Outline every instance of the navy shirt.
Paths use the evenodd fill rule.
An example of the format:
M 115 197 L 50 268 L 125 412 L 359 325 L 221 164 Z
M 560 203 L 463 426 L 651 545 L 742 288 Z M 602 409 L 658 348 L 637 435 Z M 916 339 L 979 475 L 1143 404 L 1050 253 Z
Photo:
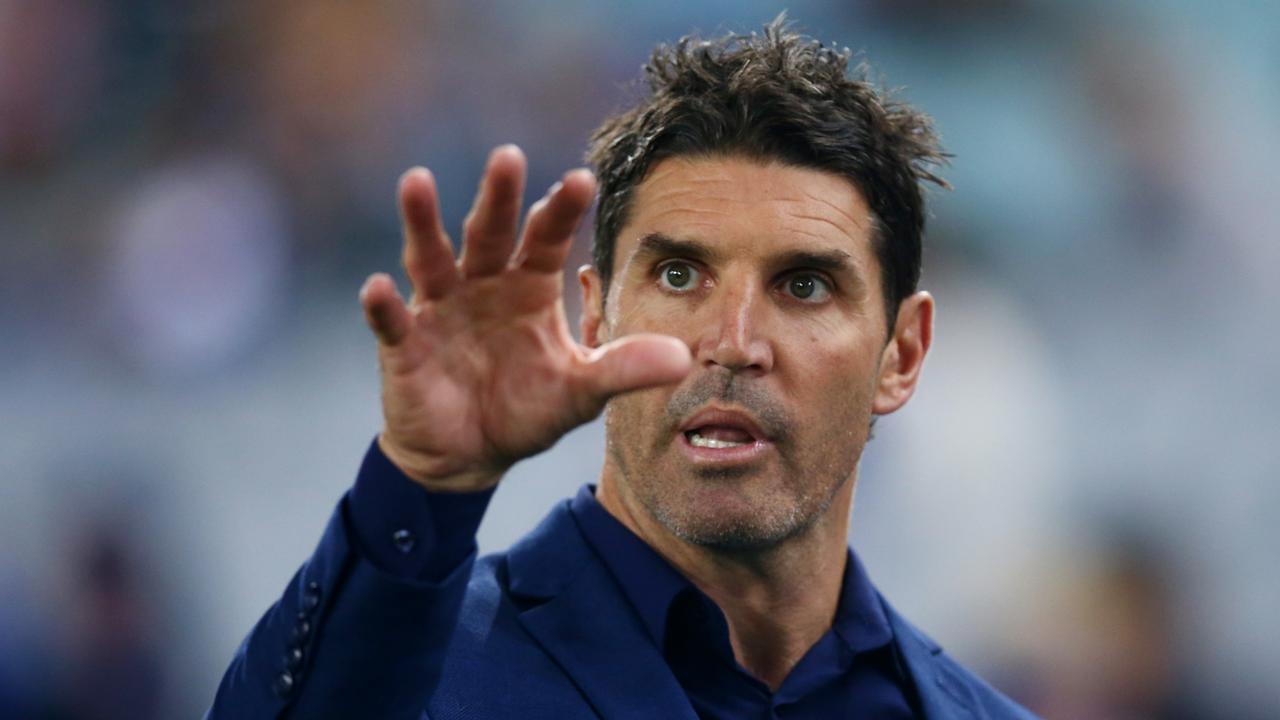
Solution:
M 850 550 L 833 627 L 799 661 L 775 693 L 747 672 L 733 657 L 727 624 L 720 609 L 642 540 L 609 514 L 595 499 L 591 486 L 584 486 L 571 502 L 571 511 L 586 539 L 619 584 L 655 644 L 661 650 L 700 718 L 915 718 L 913 685 L 897 657 L 891 628 L 882 605 L 856 555 Z M 493 491 L 456 494 L 429 492 L 407 479 L 373 443 L 343 509 L 359 550 L 380 570 L 402 577 L 438 581 L 475 552 L 475 534 Z

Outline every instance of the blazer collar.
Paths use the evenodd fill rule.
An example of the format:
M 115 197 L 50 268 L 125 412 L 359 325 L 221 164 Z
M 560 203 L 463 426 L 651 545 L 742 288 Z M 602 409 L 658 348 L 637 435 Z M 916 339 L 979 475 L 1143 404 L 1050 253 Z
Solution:
M 572 515 L 568 500 L 558 503 L 537 528 L 511 548 L 507 557 L 511 593 L 525 600 L 519 618 L 521 625 L 567 673 L 600 717 L 641 720 L 655 717 L 696 720 L 696 714 L 662 655 L 609 572 L 587 544 Z M 981 720 L 983 716 L 969 686 L 942 654 L 941 647 L 902 617 L 880 597 L 904 663 L 915 684 L 924 716 L 930 720 Z
M 510 549 L 507 557 L 511 593 L 524 601 L 518 620 L 541 647 L 561 666 L 600 717 L 641 720 L 655 717 L 696 720 L 696 715 L 674 675 L 611 575 L 586 543 L 565 501 L 557 505 L 535 530 Z

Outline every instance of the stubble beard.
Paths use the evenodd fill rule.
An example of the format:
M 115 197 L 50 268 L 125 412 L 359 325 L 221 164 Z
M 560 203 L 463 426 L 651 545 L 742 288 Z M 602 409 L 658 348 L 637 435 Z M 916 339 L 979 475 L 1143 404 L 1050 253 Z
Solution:
M 614 398 L 606 408 L 606 451 L 620 473 L 625 492 L 636 499 L 647 515 L 677 538 L 696 546 L 726 554 L 759 554 L 778 547 L 810 530 L 828 511 L 845 483 L 852 482 L 862 444 L 855 441 L 851 453 L 836 447 L 814 448 L 819 461 L 810 467 L 799 467 L 790 455 L 792 421 L 784 409 L 763 390 L 727 372 L 704 374 L 689 386 L 678 389 L 669 399 L 659 432 L 647 449 L 636 429 L 642 416 L 640 393 Z M 748 409 L 775 442 L 777 467 L 700 468 L 684 472 L 661 468 L 662 460 L 670 458 L 673 428 L 697 408 L 715 399 Z M 722 491 L 735 485 L 745 490 L 735 497 L 737 507 L 711 506 L 703 491 Z M 755 488 L 750 476 L 771 470 L 783 476 L 763 489 Z

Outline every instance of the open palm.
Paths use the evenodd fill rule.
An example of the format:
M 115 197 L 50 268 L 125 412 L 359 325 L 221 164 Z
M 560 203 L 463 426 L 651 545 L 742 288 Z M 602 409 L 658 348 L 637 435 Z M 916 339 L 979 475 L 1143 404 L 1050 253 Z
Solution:
M 390 459 L 416 481 L 433 490 L 465 491 L 494 485 L 513 463 L 549 447 L 568 431 L 598 415 L 608 398 L 621 392 L 673 382 L 686 375 L 691 363 L 687 347 L 676 339 L 658 335 L 632 335 L 593 349 L 578 344 L 569 332 L 563 301 L 563 270 L 574 232 L 594 197 L 594 180 L 588 170 L 571 171 L 530 210 L 523 231 L 517 234 L 525 171 L 525 158 L 515 146 L 503 146 L 492 153 L 477 198 L 465 224 L 462 257 L 456 261 L 440 219 L 434 177 L 421 167 L 405 173 L 400 185 L 400 204 L 404 227 L 404 265 L 415 293 L 406 305 L 389 275 L 372 275 L 360 293 L 366 317 L 379 342 L 385 427 L 379 441 Z

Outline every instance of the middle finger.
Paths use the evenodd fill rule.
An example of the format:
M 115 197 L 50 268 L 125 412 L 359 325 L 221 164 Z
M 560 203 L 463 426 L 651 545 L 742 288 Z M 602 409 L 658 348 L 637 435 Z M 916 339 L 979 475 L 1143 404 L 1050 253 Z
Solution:
M 464 224 L 464 242 L 460 264 L 465 277 L 476 277 L 497 274 L 505 268 L 514 246 L 526 173 L 526 162 L 523 152 L 514 145 L 503 145 L 491 153 L 478 195 Z

